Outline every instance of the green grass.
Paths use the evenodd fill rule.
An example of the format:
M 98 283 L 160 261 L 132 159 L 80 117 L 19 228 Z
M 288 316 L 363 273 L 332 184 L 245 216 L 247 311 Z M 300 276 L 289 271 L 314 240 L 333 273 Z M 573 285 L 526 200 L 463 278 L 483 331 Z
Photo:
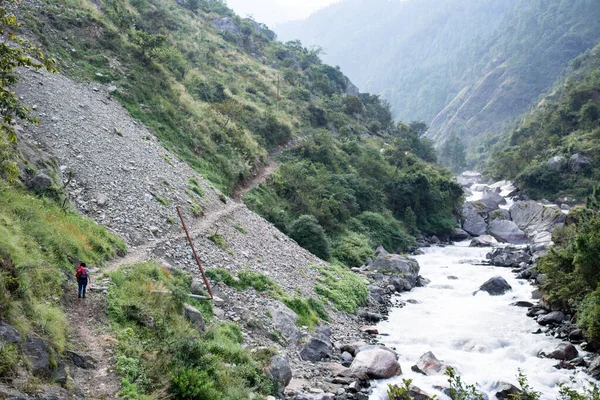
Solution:
M 205 196 L 205 194 L 203 190 L 200 186 L 197 180 L 193 179 L 190 179 L 189 182 L 190 189 L 196 194 L 201 197 L 204 198 Z
M 315 291 L 319 294 L 333 302 L 338 309 L 344 311 L 352 313 L 356 313 L 357 309 L 365 303 L 368 296 L 368 292 L 367 285 L 360 276 L 339 266 L 333 265 L 329 265 L 326 267 L 314 267 L 319 271 L 322 276 L 319 280 L 320 284 L 315 287 Z
M 117 370 L 122 378 L 122 397 L 129 398 L 146 395 L 159 396 L 169 393 L 176 398 L 241 399 L 251 398 L 252 394 L 267 395 L 273 392 L 272 383 L 264 376 L 262 360 L 256 358 L 246 349 L 242 348 L 242 334 L 240 328 L 232 323 L 210 324 L 209 309 L 202 309 L 199 301 L 193 302 L 184 295 L 189 292 L 190 277 L 179 273 L 174 275 L 165 269 L 151 263 L 146 263 L 126 267 L 112 273 L 112 282 L 108 294 L 108 313 L 118 340 L 117 353 Z M 192 304 L 202 311 L 209 325 L 203 334 L 183 318 L 182 310 L 184 301 Z M 169 290 L 173 295 L 151 293 L 152 290 Z M 151 319 L 154 323 L 153 327 L 148 326 Z
M 126 250 L 124 243 L 95 222 L 81 217 L 72 210 L 63 211 L 60 205 L 52 200 L 33 196 L 21 188 L 0 184 L 0 259 L 0 318 L 22 332 L 36 331 L 59 355 L 71 346 L 68 341 L 68 324 L 65 314 L 62 310 L 62 299 L 66 289 L 75 290 L 74 284 L 67 279 L 74 274 L 74 264 L 83 260 L 91 266 L 100 266 L 118 253 L 124 254 Z M 5 349 L 4 357 L 10 359 L 13 350 Z M 7 367 L 0 365 L 0 369 L 7 371 Z
M 208 235 L 208 239 L 214 243 L 215 245 L 223 250 L 227 250 L 228 246 L 223 236 L 222 236 L 216 232 L 209 236 Z
M 272 292 L 279 292 L 280 288 L 271 280 L 266 276 L 262 274 L 250 271 L 243 270 L 238 272 L 238 278 L 236 279 L 228 270 L 221 268 L 214 268 L 206 271 L 207 276 L 208 276 L 217 282 L 223 282 L 228 286 L 233 287 L 239 290 L 245 290 L 251 287 L 259 292 L 263 292 L 267 291 Z

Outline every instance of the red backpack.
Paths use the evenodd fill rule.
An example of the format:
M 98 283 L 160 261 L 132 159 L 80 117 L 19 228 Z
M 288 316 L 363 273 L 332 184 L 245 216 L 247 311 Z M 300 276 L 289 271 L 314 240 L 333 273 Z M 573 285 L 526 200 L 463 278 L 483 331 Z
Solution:
M 80 266 L 77 271 L 76 274 L 77 281 L 78 280 L 86 280 L 87 278 L 87 269 L 82 266 Z

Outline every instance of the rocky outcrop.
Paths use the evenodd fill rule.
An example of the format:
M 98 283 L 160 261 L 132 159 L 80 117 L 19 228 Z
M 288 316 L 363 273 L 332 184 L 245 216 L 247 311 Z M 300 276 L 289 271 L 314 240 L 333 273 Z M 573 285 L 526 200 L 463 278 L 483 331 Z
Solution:
M 579 173 L 587 168 L 591 165 L 592 161 L 589 157 L 583 156 L 580 152 L 572 155 L 569 159 L 568 164 L 569 170 L 574 173 Z
M 415 288 L 420 269 L 418 262 L 416 260 L 397 254 L 380 253 L 376 258 L 367 268 L 371 271 L 376 271 L 385 274 L 391 274 L 400 276 L 407 280 Z
M 20 341 L 20 335 L 16 329 L 2 321 L 0 321 L 0 344 L 5 345 L 14 344 L 18 344 Z
M 468 202 L 463 205 L 462 212 L 463 220 L 462 225 L 462 229 L 468 233 L 473 236 L 477 236 L 484 235 L 487 230 L 487 224 L 484 217 L 484 212 L 481 208 L 472 202 Z
M 485 206 L 485 211 L 490 212 L 499 209 L 499 206 L 507 204 L 506 199 L 496 192 L 494 191 L 486 194 L 478 201 Z
M 22 347 L 22 351 L 30 366 L 31 371 L 34 375 L 46 377 L 50 376 L 52 368 L 47 346 L 40 337 L 32 333 L 27 335 L 24 345 Z
M 512 288 L 505 279 L 499 276 L 497 276 L 490 279 L 480 286 L 479 290 L 484 291 L 488 293 L 493 296 L 497 296 L 502 295 L 508 291 L 512 291 Z
M 221 31 L 227 32 L 231 34 L 237 35 L 241 34 L 239 29 L 231 17 L 223 17 L 221 18 L 213 19 L 211 22 L 214 28 Z
M 555 156 L 551 158 L 545 164 L 551 169 L 558 172 L 563 171 L 567 166 L 568 161 L 567 160 L 564 156 Z
M 553 231 L 555 227 L 564 223 L 566 216 L 558 208 L 549 206 L 533 201 L 519 201 L 511 206 L 510 213 L 512 221 L 526 234 L 533 243 L 540 243 L 551 239 L 549 233 Z
M 287 340 L 294 343 L 298 338 L 300 334 L 296 326 L 296 322 L 298 318 L 297 314 L 282 303 L 278 302 L 268 310 L 271 314 L 273 327 Z
M 188 304 L 184 304 L 184 317 L 192 323 L 201 332 L 205 330 L 206 326 L 204 319 L 200 311 L 194 307 Z
M 350 368 L 352 372 L 359 374 L 365 374 L 374 379 L 388 379 L 402 372 L 399 364 L 397 361 L 397 356 L 391 351 L 377 347 L 373 347 L 359 352 L 352 363 Z
M 512 221 L 495 219 L 489 224 L 488 233 L 495 238 L 500 242 L 504 243 L 519 244 L 525 244 L 529 241 L 527 235 Z

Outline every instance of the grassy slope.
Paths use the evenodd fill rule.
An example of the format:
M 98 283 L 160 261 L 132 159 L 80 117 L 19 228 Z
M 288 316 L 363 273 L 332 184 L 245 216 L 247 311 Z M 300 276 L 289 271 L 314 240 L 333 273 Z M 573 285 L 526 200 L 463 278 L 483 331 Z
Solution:
M 92 221 L 87 220 L 79 216 L 72 210 L 63 211 L 55 202 L 30 195 L 22 189 L 8 186 L 0 182 L 0 318 L 24 333 L 33 331 L 47 341 L 59 356 L 70 346 L 67 341 L 68 328 L 62 306 L 63 293 L 68 290 L 74 290 L 74 264 L 82 260 L 94 266 L 99 265 L 115 256 L 117 252 L 124 253 L 125 249 L 123 242 Z M 0 376 L 10 376 L 15 372 L 16 364 L 8 367 L 0 361 Z M 22 358 L 18 357 L 17 364 L 24 368 Z
M 574 61 L 566 74 L 555 86 L 551 93 L 544 98 L 533 111 L 525 116 L 519 126 L 511 132 L 502 150 L 495 154 L 488 164 L 487 172 L 496 177 L 515 179 L 521 189 L 536 198 L 555 198 L 567 195 L 583 200 L 592 193 L 593 186 L 600 182 L 600 144 L 600 44 Z M 591 167 L 578 173 L 573 173 L 568 169 L 556 171 L 546 166 L 548 159 L 555 156 L 563 156 L 568 159 L 573 153 L 580 153 L 592 159 Z

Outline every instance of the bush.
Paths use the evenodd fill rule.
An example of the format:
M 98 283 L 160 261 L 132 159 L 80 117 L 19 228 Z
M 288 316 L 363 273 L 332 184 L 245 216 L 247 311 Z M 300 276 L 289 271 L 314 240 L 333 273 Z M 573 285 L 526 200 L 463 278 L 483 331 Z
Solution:
M 171 389 L 172 393 L 178 398 L 186 400 L 212 400 L 220 398 L 220 393 L 216 388 L 208 373 L 200 368 L 182 368 L 174 374 Z
M 585 296 L 578 310 L 578 318 L 577 322 L 578 326 L 586 332 L 591 340 L 596 340 L 600 339 L 600 289 L 597 290 Z
M 301 246 L 308 250 L 315 255 L 325 260 L 329 260 L 331 256 L 331 248 L 324 230 L 313 215 L 302 215 L 290 226 L 289 236 L 297 242 Z
M 355 313 L 359 307 L 365 304 L 368 296 L 368 290 L 367 286 L 361 277 L 349 271 L 343 269 L 342 267 L 332 265 L 322 268 L 317 268 L 322 276 L 319 280 L 320 284 L 315 287 L 316 292 L 333 302 L 339 310 Z
M 381 245 L 389 252 L 393 252 L 399 249 L 404 250 L 415 243 L 414 238 L 408 234 L 400 222 L 395 219 L 392 215 L 384 215 L 372 212 L 364 212 L 357 217 L 366 230 L 365 234 L 369 237 L 371 246 L 375 247 Z
M 337 242 L 332 253 L 334 258 L 349 267 L 359 267 L 363 265 L 369 257 L 373 257 L 374 253 L 366 236 L 353 232 L 346 232 Z
M 306 298 L 294 296 L 283 297 L 283 303 L 285 304 L 299 316 L 296 322 L 297 326 L 306 326 L 312 330 L 315 325 L 319 325 L 321 319 L 325 320 L 329 320 L 329 316 L 326 311 L 324 306 L 318 299 L 312 298 Z

